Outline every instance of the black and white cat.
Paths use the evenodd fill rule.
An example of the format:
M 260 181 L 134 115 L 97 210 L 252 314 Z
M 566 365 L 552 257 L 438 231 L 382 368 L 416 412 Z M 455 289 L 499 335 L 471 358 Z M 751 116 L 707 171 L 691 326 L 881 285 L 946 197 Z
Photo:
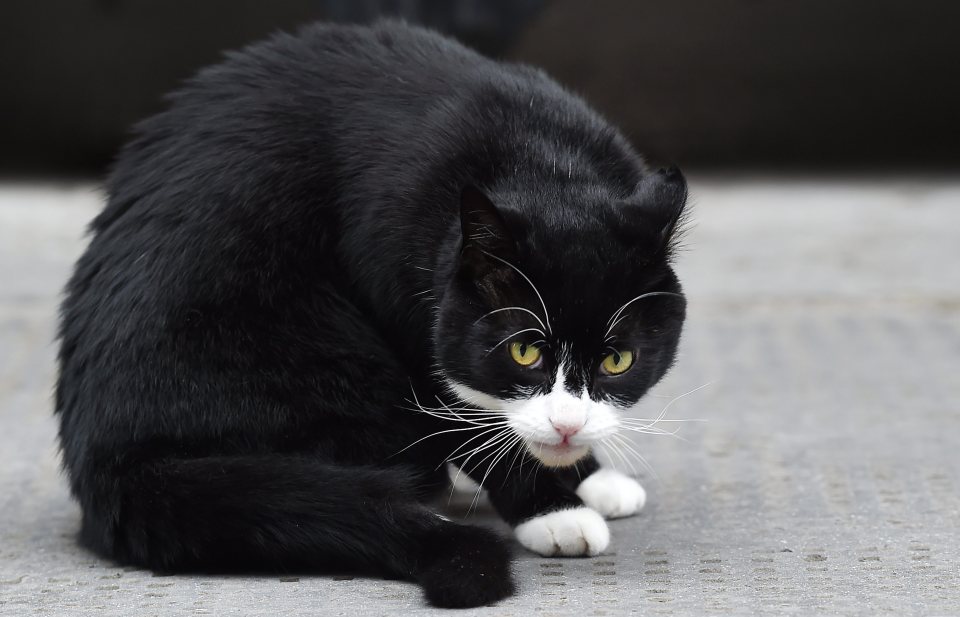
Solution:
M 316 25 L 254 45 L 203 71 L 170 98 L 170 109 L 141 123 L 108 178 L 109 204 L 92 224 L 90 246 L 77 264 L 62 307 L 60 373 L 56 396 L 64 463 L 83 514 L 81 537 L 86 546 L 124 563 L 165 571 L 284 570 L 355 570 L 417 581 L 436 606 L 474 606 L 512 594 L 509 543 L 490 530 L 451 521 L 437 513 L 430 501 L 450 484 L 445 465 L 451 461 L 487 488 L 493 505 L 525 547 L 543 555 L 595 555 L 609 546 L 606 518 L 634 515 L 644 504 L 645 492 L 632 478 L 599 466 L 590 450 L 616 434 L 620 420 L 673 364 L 686 306 L 669 260 L 687 192 L 679 171 L 650 171 L 621 135 L 584 104 L 534 68 L 490 61 L 434 33 L 390 22 L 368 27 Z

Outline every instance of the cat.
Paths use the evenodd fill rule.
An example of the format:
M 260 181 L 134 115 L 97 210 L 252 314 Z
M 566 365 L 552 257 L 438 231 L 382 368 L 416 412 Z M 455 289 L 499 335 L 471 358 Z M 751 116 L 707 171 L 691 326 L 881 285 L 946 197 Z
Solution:
M 490 500 L 522 546 L 542 555 L 586 556 L 606 550 L 610 537 L 605 519 L 635 514 L 646 496 L 634 478 L 600 466 L 592 453 L 673 364 L 687 304 L 671 262 L 685 211 L 687 184 L 678 169 L 652 170 L 615 128 L 536 68 L 489 60 L 436 33 L 390 20 L 368 26 L 313 25 L 254 44 L 201 71 L 169 97 L 168 109 L 140 123 L 108 173 L 106 208 L 91 222 L 90 241 L 67 286 L 61 309 L 59 371 L 55 401 L 63 463 L 82 513 L 81 543 L 121 563 L 166 572 L 277 571 L 354 571 L 417 582 L 436 607 L 488 605 L 514 593 L 511 542 L 491 529 L 448 520 L 433 502 L 449 485 L 448 462 L 487 488 Z

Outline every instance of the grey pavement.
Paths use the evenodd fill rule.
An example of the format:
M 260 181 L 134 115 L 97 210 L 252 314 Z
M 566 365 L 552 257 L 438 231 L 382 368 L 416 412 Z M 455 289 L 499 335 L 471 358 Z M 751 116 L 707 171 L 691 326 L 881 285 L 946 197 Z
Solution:
M 624 452 L 607 454 L 612 463 L 641 478 L 649 492 L 648 508 L 638 517 L 612 522 L 613 543 L 605 555 L 587 559 L 544 559 L 518 550 L 519 595 L 495 606 L 458 614 L 535 615 L 959 615 L 960 607 L 960 180 L 912 178 L 725 178 L 692 177 L 695 222 L 677 266 L 690 296 L 690 314 L 678 366 L 647 400 L 647 416 L 654 417 L 676 396 L 709 384 L 672 403 L 665 417 L 677 421 L 678 437 L 636 435 L 631 441 L 650 467 Z M 83 245 L 82 228 L 99 208 L 100 195 L 91 184 L 4 184 L 0 195 L 0 615 L 359 615 L 432 614 L 415 586 L 401 582 L 326 576 L 156 576 L 147 571 L 118 567 L 79 548 L 74 541 L 80 515 L 59 472 L 51 403 L 55 348 L 52 343 L 58 293 Z M 496 525 L 483 507 L 476 519 Z

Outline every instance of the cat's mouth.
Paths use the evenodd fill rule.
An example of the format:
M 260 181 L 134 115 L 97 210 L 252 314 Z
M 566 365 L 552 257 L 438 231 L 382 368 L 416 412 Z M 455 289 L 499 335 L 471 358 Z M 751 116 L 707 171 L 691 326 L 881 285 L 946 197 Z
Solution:
M 531 440 L 526 443 L 528 452 L 544 464 L 551 467 L 566 467 L 574 464 L 586 455 L 590 450 L 589 446 L 572 444 L 567 441 L 562 442 L 558 444 L 549 444 Z

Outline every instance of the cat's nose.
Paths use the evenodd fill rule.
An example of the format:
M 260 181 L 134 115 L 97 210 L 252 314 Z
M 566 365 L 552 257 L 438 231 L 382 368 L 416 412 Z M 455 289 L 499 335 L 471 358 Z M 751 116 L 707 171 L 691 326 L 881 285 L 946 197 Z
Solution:
M 583 427 L 584 422 L 571 419 L 551 419 L 551 423 L 554 428 L 563 438 L 567 438 L 571 437 L 580 431 Z

